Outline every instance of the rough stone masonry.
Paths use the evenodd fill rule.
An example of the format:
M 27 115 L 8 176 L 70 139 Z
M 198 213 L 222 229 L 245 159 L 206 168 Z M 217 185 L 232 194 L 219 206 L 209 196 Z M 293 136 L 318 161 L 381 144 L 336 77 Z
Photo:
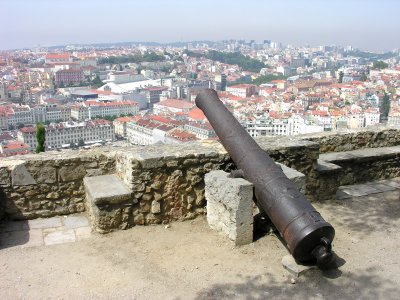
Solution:
M 153 224 L 180 219 L 192 218 L 205 212 L 204 181 L 205 174 L 213 170 L 231 171 L 235 167 L 229 156 L 218 141 L 200 141 L 180 145 L 134 146 L 123 148 L 102 148 L 78 151 L 52 152 L 5 158 L 0 161 L 0 218 L 5 217 L 12 219 L 31 219 L 76 213 L 87 210 L 86 192 L 82 181 L 87 177 L 115 174 L 130 190 L 131 194 L 128 207 L 118 207 L 114 222 L 117 228 L 128 228 L 135 225 Z M 318 161 L 322 152 L 363 149 L 371 147 L 387 147 L 400 145 L 400 130 L 390 129 L 378 130 L 361 130 L 342 133 L 326 133 L 308 136 L 286 137 L 264 137 L 256 139 L 259 144 L 274 160 L 305 174 L 305 192 L 308 199 L 314 201 L 334 196 L 337 186 L 345 179 L 352 178 L 356 181 L 363 179 L 350 174 L 365 174 L 360 171 L 365 164 L 365 156 L 355 156 L 345 161 L 334 161 L 329 168 Z M 387 165 L 388 159 L 378 161 L 378 157 L 369 156 L 369 173 L 376 175 L 375 180 L 399 176 L 400 165 L 398 152 L 391 151 L 390 167 Z

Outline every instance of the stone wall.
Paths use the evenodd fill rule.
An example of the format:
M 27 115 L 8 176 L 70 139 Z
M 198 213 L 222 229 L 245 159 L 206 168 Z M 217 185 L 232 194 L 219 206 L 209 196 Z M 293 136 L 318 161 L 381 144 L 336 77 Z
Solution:
M 101 174 L 112 173 L 115 171 L 115 163 L 114 159 L 109 157 L 107 153 L 66 151 L 61 153 L 56 152 L 37 155 L 30 155 L 20 156 L 16 159 L 10 158 L 0 161 L 0 200 L 6 215 L 14 219 L 28 219 L 81 212 L 85 210 L 85 192 L 83 186 L 83 178 L 86 176 L 92 176 Z
M 386 147 L 400 145 L 400 130 L 393 128 L 384 128 L 386 129 L 372 127 L 367 129 L 357 130 L 348 130 L 344 132 L 327 132 L 296 137 L 300 139 L 304 139 L 318 143 L 320 147 L 320 153 L 337 152 L 348 151 L 360 149 Z
M 132 200 L 135 204 L 130 212 L 134 224 L 150 224 L 171 221 L 169 220 L 190 218 L 205 212 L 204 183 L 204 175 L 211 170 L 219 170 L 229 171 L 235 168 L 228 154 L 217 141 L 203 141 L 181 145 L 134 146 L 123 148 L 100 148 L 91 150 L 56 152 L 7 158 L 0 161 L 0 219 L 2 212 L 10 218 L 18 219 L 43 217 L 80 212 L 85 210 L 85 193 L 83 185 L 83 177 L 107 174 L 116 174 L 132 191 Z M 400 130 L 385 130 L 381 131 L 359 131 L 351 133 L 335 134 L 331 133 L 299 137 L 289 137 L 260 138 L 256 141 L 274 160 L 297 170 L 306 175 L 306 196 L 312 201 L 317 200 L 321 182 L 317 179 L 321 175 L 315 166 L 320 152 L 370 147 L 381 147 L 400 144 Z
M 349 185 L 374 181 L 381 179 L 388 179 L 400 176 L 400 146 L 390 146 L 392 147 L 372 148 L 362 149 L 340 152 L 334 152 L 321 154 L 318 163 L 318 169 L 320 174 L 327 174 L 325 179 L 330 181 L 330 186 L 334 185 L 331 179 L 336 178 L 337 182 L 337 186 L 344 185 Z M 322 182 L 321 175 L 318 180 Z

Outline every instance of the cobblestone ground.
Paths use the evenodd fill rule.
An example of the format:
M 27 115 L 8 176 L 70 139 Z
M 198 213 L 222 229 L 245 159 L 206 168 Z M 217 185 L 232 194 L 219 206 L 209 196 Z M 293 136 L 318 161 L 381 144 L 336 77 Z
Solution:
M 160 226 L 138 226 L 132 229 L 104 235 L 90 233 L 89 223 L 84 215 L 78 215 L 4 224 L 0 228 L 0 299 L 230 299 L 398 299 L 400 292 L 399 254 L 400 240 L 400 179 L 390 180 L 354 186 L 341 187 L 337 194 L 337 200 L 315 204 L 322 216 L 336 228 L 336 235 L 333 246 L 337 259 L 336 266 L 327 270 L 311 269 L 296 279 L 281 266 L 281 258 L 289 253 L 276 235 L 267 235 L 246 246 L 237 247 L 223 236 L 209 229 L 204 217 L 190 221 L 173 223 L 170 227 Z

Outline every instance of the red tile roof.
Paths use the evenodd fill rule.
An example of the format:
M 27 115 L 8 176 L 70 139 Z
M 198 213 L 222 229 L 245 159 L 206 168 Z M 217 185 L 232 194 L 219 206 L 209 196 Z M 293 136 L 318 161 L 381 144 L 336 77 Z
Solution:
M 101 95 L 114 95 L 114 93 L 110 91 L 105 91 L 93 89 L 91 90 L 90 91 L 90 92 L 95 93 Z
M 84 104 L 87 106 L 123 106 L 132 105 L 136 106 L 140 105 L 136 102 L 134 101 L 120 101 L 104 102 L 100 102 L 93 100 L 89 100 L 84 102 Z
M 194 134 L 179 130 L 180 129 L 176 129 L 166 134 L 169 136 L 181 141 L 185 142 L 192 141 L 197 139 L 195 135 Z
M 23 133 L 32 133 L 36 132 L 36 127 L 22 127 L 24 128 L 20 128 L 19 131 L 21 131 Z
M 118 122 L 123 123 L 130 122 L 136 119 L 134 118 L 136 117 L 118 117 L 120 118 L 116 118 L 114 121 L 114 122 Z
M 157 105 L 161 105 L 167 107 L 175 108 L 180 109 L 189 109 L 193 107 L 195 105 L 192 103 L 187 101 L 176 99 L 168 99 L 155 104 Z
M 49 53 L 46 55 L 46 59 L 68 59 L 70 58 L 70 54 L 68 53 L 60 53 L 62 54 L 56 53 Z
M 189 118 L 190 118 L 197 121 L 201 121 L 206 119 L 206 117 L 202 111 L 199 108 L 195 107 L 188 113 Z

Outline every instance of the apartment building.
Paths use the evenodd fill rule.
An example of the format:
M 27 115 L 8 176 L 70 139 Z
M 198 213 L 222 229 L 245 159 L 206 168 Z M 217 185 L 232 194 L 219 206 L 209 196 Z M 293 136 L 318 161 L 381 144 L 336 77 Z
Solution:
M 257 90 L 255 85 L 245 84 L 240 84 L 238 85 L 230 86 L 226 88 L 226 92 L 230 93 L 234 95 L 242 98 L 251 97 L 251 96 L 256 94 Z
M 6 129 L 10 126 L 15 126 L 19 124 L 32 124 L 33 121 L 32 114 L 30 107 L 26 105 L 15 105 L 11 106 L 6 106 L 0 107 L 0 125 L 1 129 Z
M 66 122 L 57 124 L 53 124 L 45 127 L 45 146 L 48 151 L 48 149 L 67 148 L 71 143 L 78 144 L 82 139 L 87 144 L 102 142 L 115 141 L 114 128 L 113 123 L 105 120 L 98 119 L 85 122 Z M 25 127 L 18 130 L 17 137 L 18 141 L 28 144 L 31 150 L 35 149 L 37 144 L 36 141 L 36 127 Z
M 48 64 L 64 63 L 68 63 L 72 62 L 72 59 L 69 53 L 47 53 L 45 57 L 45 63 Z
M 63 69 L 65 70 L 60 70 L 55 73 L 55 82 L 58 86 L 62 84 L 64 85 L 75 84 L 79 83 L 84 79 L 83 72 L 81 69 Z
M 139 106 L 137 102 L 133 101 L 122 101 L 108 102 L 88 101 L 84 102 L 84 103 L 71 107 L 71 117 L 76 120 L 80 121 L 87 120 L 93 118 L 99 117 L 103 118 L 109 116 L 132 115 L 138 114 L 139 110 Z
M 195 134 L 195 136 L 199 139 L 204 139 L 215 138 L 217 137 L 215 132 L 211 125 L 207 122 L 203 123 L 198 123 L 192 122 L 194 123 L 189 123 L 184 125 L 184 129 L 189 132 Z
M 122 137 L 127 137 L 127 124 L 135 120 L 135 117 L 120 117 L 116 119 L 113 122 L 115 133 L 117 136 Z
M 130 143 L 138 145 L 149 145 L 157 143 L 167 143 L 167 138 L 166 140 L 167 133 L 171 131 L 177 127 L 176 125 L 170 123 L 166 123 L 153 120 L 149 119 L 142 118 L 132 122 L 127 123 L 127 138 Z
M 320 132 L 324 130 L 323 126 L 308 125 L 302 117 L 295 115 L 288 118 L 276 119 L 265 117 L 245 121 L 243 125 L 246 130 L 252 137 L 265 136 L 286 136 L 302 134 L 310 133 L 315 132 Z

